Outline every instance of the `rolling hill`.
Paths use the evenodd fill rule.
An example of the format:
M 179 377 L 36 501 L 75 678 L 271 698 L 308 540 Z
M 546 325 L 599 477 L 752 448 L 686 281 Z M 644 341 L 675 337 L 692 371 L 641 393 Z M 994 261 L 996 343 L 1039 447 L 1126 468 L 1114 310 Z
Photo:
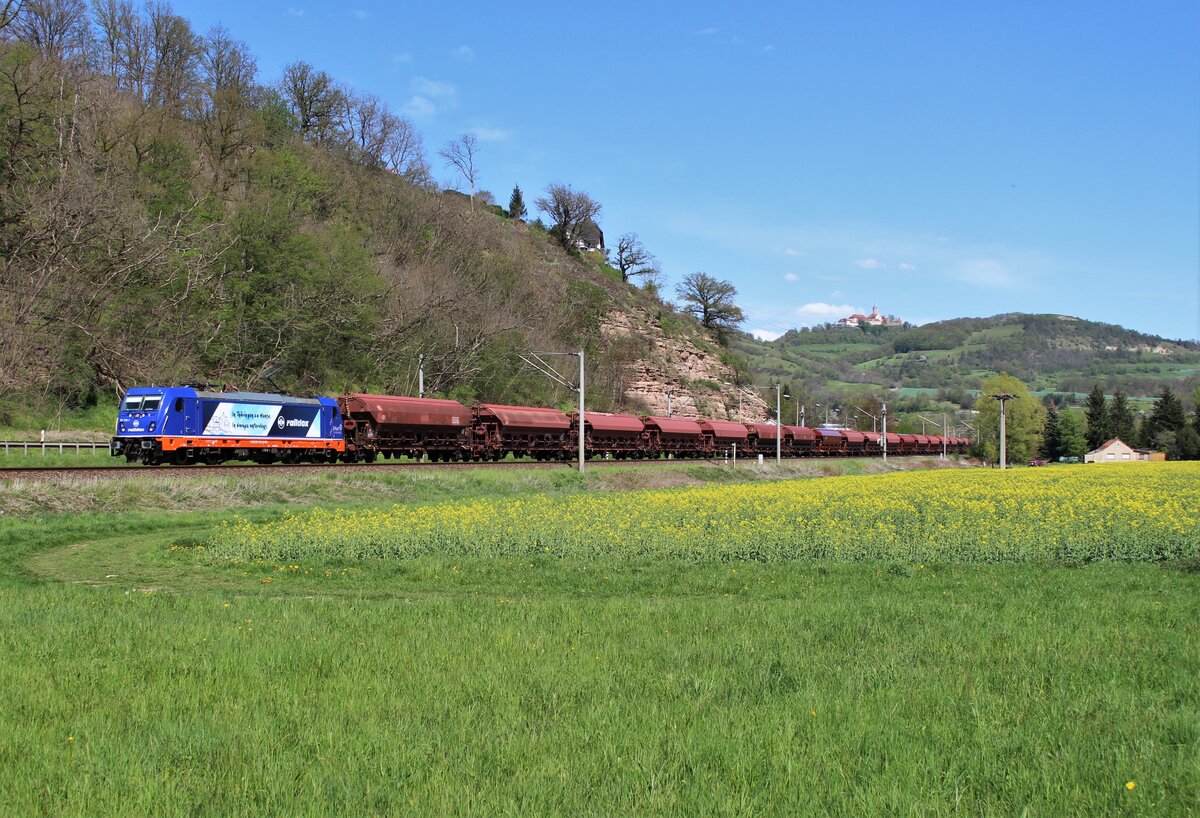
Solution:
M 1133 396 L 1152 396 L 1165 385 L 1188 394 L 1200 380 L 1200 344 L 1168 340 L 1112 325 L 1064 315 L 1008 313 L 985 318 L 961 318 L 914 327 L 821 328 L 792 331 L 769 343 L 740 334 L 733 345 L 760 379 L 783 380 L 814 396 L 877 393 L 881 387 L 899 392 L 901 396 L 939 393 L 955 402 L 977 390 L 982 380 L 1001 371 L 1015 375 L 1037 393 L 1083 394 L 1098 383 L 1110 393 L 1118 387 Z

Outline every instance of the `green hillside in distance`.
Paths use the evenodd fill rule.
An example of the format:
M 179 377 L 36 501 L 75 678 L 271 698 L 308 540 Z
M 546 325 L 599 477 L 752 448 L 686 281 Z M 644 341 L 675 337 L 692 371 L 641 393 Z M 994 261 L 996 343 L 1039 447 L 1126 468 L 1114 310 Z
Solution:
M 1166 384 L 1187 395 L 1200 380 L 1200 344 L 1176 341 L 1066 315 L 1008 313 L 985 318 L 960 318 L 918 326 L 849 328 L 829 326 L 791 331 L 769 343 L 739 334 L 733 345 L 760 380 L 781 380 L 812 396 L 846 396 L 878 392 L 882 388 L 905 397 L 937 394 L 956 403 L 977 389 L 983 379 L 1001 372 L 1012 374 L 1038 393 L 1086 394 L 1097 382 L 1109 393 L 1119 387 L 1132 396 L 1152 396 Z

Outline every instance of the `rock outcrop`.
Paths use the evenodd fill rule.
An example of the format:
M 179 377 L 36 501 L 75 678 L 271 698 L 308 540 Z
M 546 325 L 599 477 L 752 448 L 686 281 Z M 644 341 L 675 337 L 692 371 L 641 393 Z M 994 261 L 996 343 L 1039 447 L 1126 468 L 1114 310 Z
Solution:
M 644 343 L 646 351 L 626 366 L 625 397 L 647 414 L 659 416 L 698 417 L 746 422 L 765 421 L 768 417 L 767 406 L 761 395 L 749 386 L 736 384 L 734 369 L 720 360 L 717 346 L 694 337 L 691 330 L 668 331 L 660 318 L 652 312 L 635 307 L 611 311 L 602 322 L 601 332 L 606 341 L 634 338 Z

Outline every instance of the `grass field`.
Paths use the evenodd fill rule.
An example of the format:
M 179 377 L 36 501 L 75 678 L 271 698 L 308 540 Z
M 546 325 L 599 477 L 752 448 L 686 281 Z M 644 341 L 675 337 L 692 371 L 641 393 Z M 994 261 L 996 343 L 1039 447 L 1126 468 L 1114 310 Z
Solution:
M 111 500 L 94 500 L 91 513 L 0 515 L 0 814 L 825 815 L 910 814 L 1187 815 L 1200 803 L 1200 579 L 1195 560 L 995 564 L 869 560 L 688 559 L 596 550 L 555 556 L 465 555 L 446 549 L 404 559 L 359 559 L 313 554 L 290 561 L 239 563 L 196 550 L 236 514 L 262 526 L 279 525 L 291 509 L 277 502 L 307 489 L 265 486 L 221 504 L 219 482 L 176 505 L 167 480 L 162 490 L 140 490 L 145 512 L 110 512 Z M 366 510 L 374 498 L 448 505 L 495 502 L 499 495 L 529 503 L 624 500 L 622 514 L 637 514 L 629 496 L 603 493 L 652 483 L 641 471 L 603 484 L 518 475 L 474 481 L 468 472 L 442 476 L 432 486 L 383 475 L 307 487 L 319 501 Z M 837 492 L 842 481 L 942 478 L 938 473 L 806 481 L 810 492 Z M 727 490 L 775 492 L 790 484 L 737 484 Z M 684 471 L 663 482 L 710 482 Z M 1129 471 L 1130 485 L 1145 485 L 1147 472 Z M 670 488 L 668 495 L 721 488 Z

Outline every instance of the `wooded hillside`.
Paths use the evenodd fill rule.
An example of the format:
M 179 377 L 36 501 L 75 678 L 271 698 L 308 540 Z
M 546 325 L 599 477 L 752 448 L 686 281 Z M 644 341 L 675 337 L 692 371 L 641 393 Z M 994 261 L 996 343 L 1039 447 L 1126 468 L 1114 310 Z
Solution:
M 314 66 L 296 62 L 272 82 L 260 82 L 252 53 L 219 27 L 201 36 L 162 2 L 139 7 L 119 0 L 0 3 L 0 322 L 0 406 L 17 401 L 84 407 L 133 384 L 193 381 L 302 391 L 377 390 L 416 394 L 417 355 L 425 355 L 426 391 L 471 399 L 550 402 L 561 396 L 549 382 L 522 371 L 517 353 L 532 349 L 589 349 L 590 378 L 601 409 L 621 402 L 621 363 L 638 350 L 598 350 L 598 321 L 616 300 L 650 298 L 605 276 L 606 267 L 567 254 L 541 230 L 479 200 L 437 191 L 417 129 L 374 96 L 343 87 Z

